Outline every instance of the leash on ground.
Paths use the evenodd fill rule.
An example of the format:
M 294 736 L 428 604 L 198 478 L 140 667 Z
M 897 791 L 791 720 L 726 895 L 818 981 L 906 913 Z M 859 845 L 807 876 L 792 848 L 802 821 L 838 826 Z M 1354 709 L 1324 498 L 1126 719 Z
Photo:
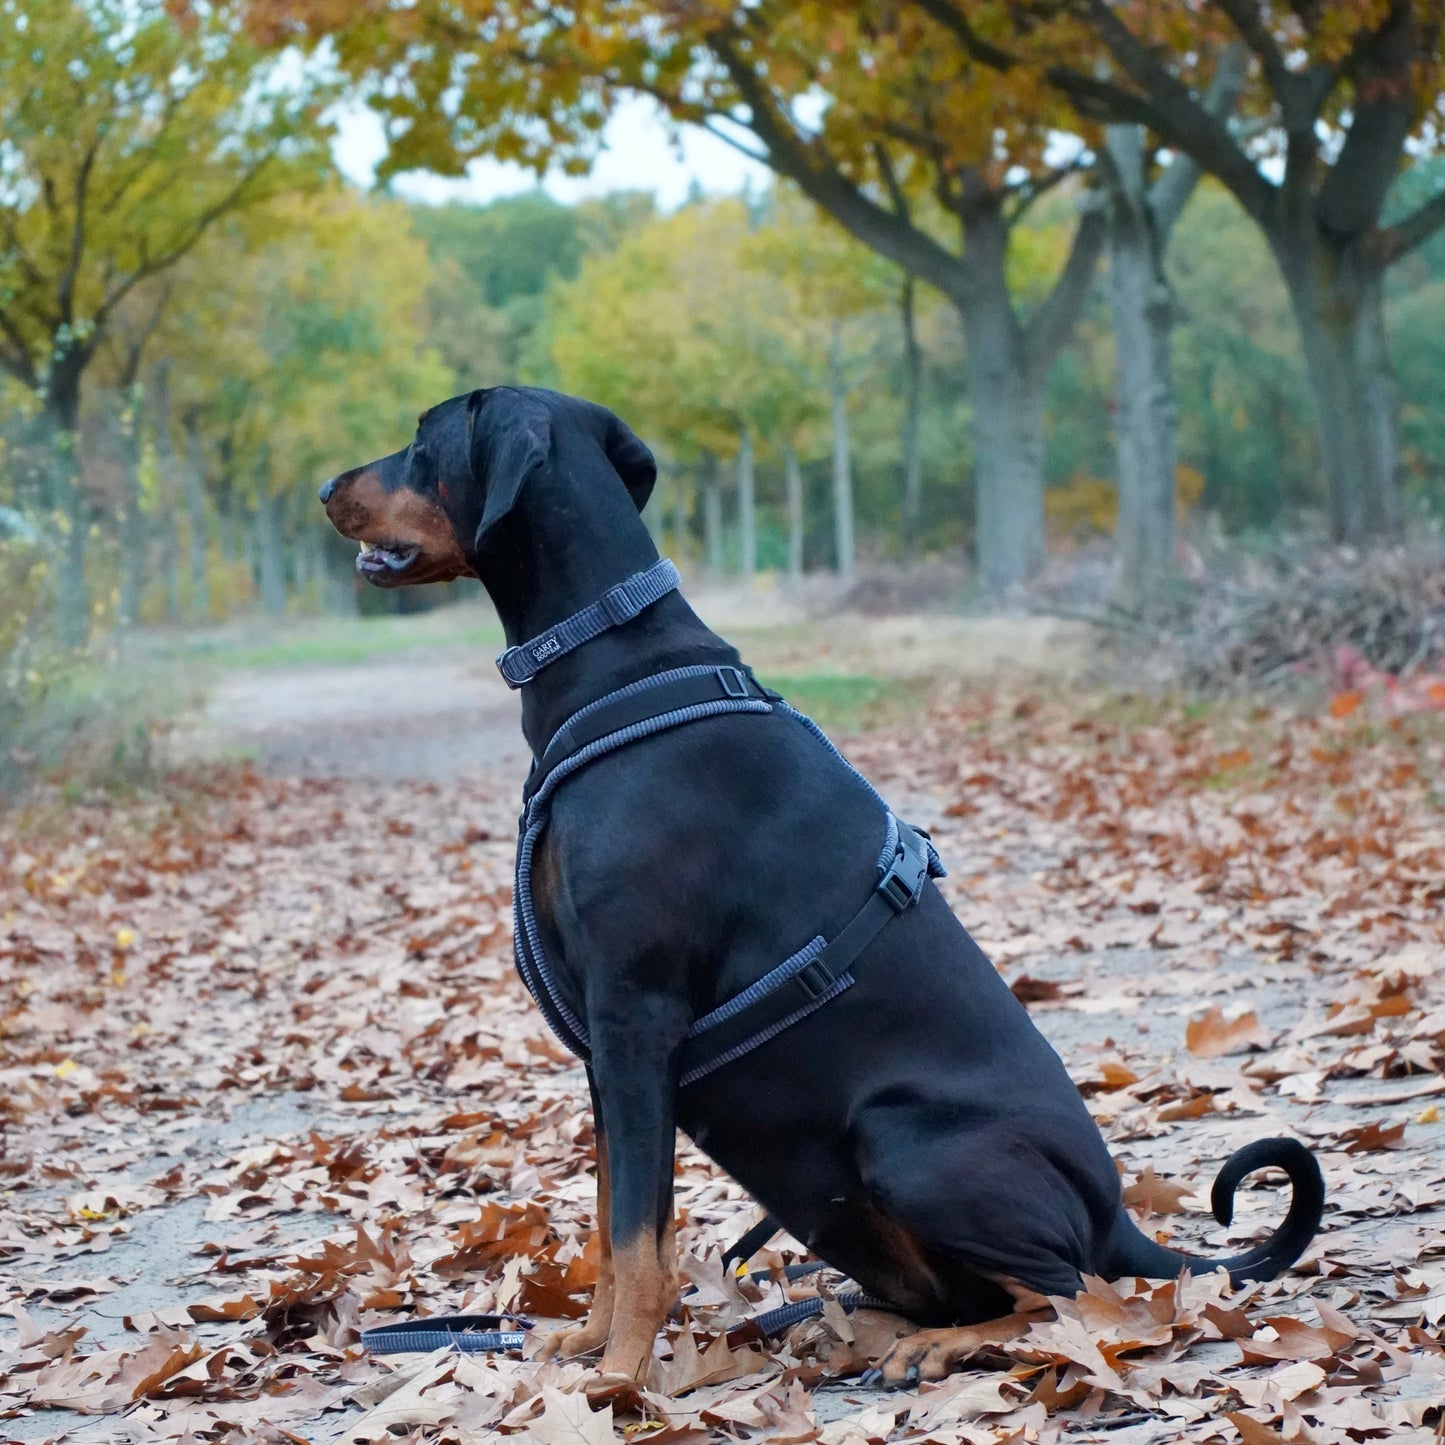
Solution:
M 502 1314 L 467 1314 L 417 1319 L 363 1331 L 360 1344 L 371 1354 L 424 1353 L 440 1349 L 454 1349 L 463 1353 L 485 1353 L 520 1350 L 533 1323 L 524 1317 Z M 776 1337 L 799 1323 L 822 1313 L 828 1301 L 818 1296 L 793 1301 L 744 1320 L 727 1331 L 729 1345 Z M 781 1230 L 772 1216 L 764 1216 L 723 1254 L 723 1268 L 744 1275 L 747 1262 Z M 848 1314 L 859 1308 L 890 1308 L 883 1302 L 858 1291 L 835 1295 L 836 1303 Z M 785 1266 L 783 1276 L 791 1283 L 825 1268 L 823 1260 Z M 774 1278 L 769 1271 L 755 1271 L 748 1277 L 760 1285 Z

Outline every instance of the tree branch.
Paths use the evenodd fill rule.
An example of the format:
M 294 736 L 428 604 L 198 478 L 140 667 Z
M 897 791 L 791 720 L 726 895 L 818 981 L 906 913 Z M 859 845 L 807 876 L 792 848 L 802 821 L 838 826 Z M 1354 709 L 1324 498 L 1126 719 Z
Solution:
M 1018 185 L 1010 188 L 1010 193 L 1017 202 L 1005 218 L 1011 227 L 1021 221 L 1031 207 L 1065 180 L 1087 169 L 1082 154 L 1061 166 L 1049 168 L 1043 175 L 1030 177 Z
M 762 165 L 767 165 L 768 161 L 766 154 L 755 150 L 727 131 L 718 127 L 716 123 L 717 117 L 709 117 L 701 123 L 701 128 L 752 161 Z
M 30 350 L 23 336 L 15 325 L 9 310 L 0 309 L 0 330 L 10 343 L 10 348 L 0 347 L 0 365 L 30 390 L 38 390 L 39 380 Z
M 74 290 L 85 248 L 87 204 L 89 197 L 89 178 L 100 147 L 100 137 L 96 136 L 85 152 L 77 171 L 75 183 L 75 209 L 69 253 L 65 267 L 56 282 L 57 311 L 63 322 L 73 322 Z
M 1088 294 L 1107 236 L 1107 214 L 1098 196 L 1089 194 L 1085 201 L 1067 261 L 1049 296 L 1024 327 L 1023 342 L 1029 370 L 1039 381 L 1043 378 L 1074 329 Z
M 1271 218 L 1277 191 L 1239 146 L 1224 121 L 1213 114 L 1151 52 L 1116 15 L 1106 0 L 1081 0 L 1110 53 L 1143 94 L 1135 95 L 1121 87 L 1064 67 L 1052 67 L 1045 78 L 1067 93 L 1093 99 L 1096 105 L 1117 120 L 1146 124 L 1169 146 L 1192 157 L 1207 172 L 1217 177 L 1236 197 L 1249 215 L 1264 224 Z
M 1216 0 L 1219 9 L 1225 13 L 1244 42 L 1259 60 L 1268 85 L 1275 95 L 1283 102 L 1295 78 L 1290 70 L 1284 54 L 1268 26 L 1255 0 Z
M 124 361 L 119 369 L 121 387 L 128 391 L 135 385 L 148 343 L 156 331 L 174 290 L 174 278 L 168 278 L 164 285 L 160 288 L 158 298 L 140 332 L 124 347 Z
M 1179 152 L 1156 180 L 1149 193 L 1149 203 L 1160 244 L 1164 245 L 1203 172 L 1193 156 Z M 1232 44 L 1222 52 L 1216 72 L 1203 102 L 1205 110 L 1225 123 L 1236 109 L 1247 78 L 1248 56 L 1243 45 Z
M 233 187 L 198 216 L 191 225 L 188 232 L 168 250 L 155 257 L 144 257 L 137 268 L 115 285 L 97 308 L 93 318 L 94 333 L 90 346 L 92 350 L 111 314 L 137 284 L 167 269 L 185 257 L 214 223 L 237 208 L 247 188 L 276 157 L 275 151 L 267 151 L 241 176 Z
M 1430 239 L 1445 226 L 1445 189 L 1437 193 L 1401 221 L 1380 231 L 1376 239 L 1377 254 L 1384 265 L 1391 265 Z
M 961 8 L 950 0 L 916 0 L 918 8 L 951 33 L 960 43 L 971 58 L 986 66 L 1002 73 L 1012 70 L 1020 61 L 1018 57 L 980 37 Z
M 1356 73 L 1354 110 L 1342 149 L 1320 187 L 1315 206 L 1315 215 L 1320 228 L 1340 238 L 1353 238 L 1377 225 L 1400 158 L 1414 121 L 1413 69 L 1420 37 L 1408 5 L 1396 5 L 1380 30 L 1359 38 L 1351 63 Z
M 781 112 L 750 63 L 736 51 L 728 34 L 717 34 L 708 42 L 750 113 L 749 127 L 765 146 L 769 167 L 795 182 L 805 194 L 867 246 L 956 299 L 968 283 L 958 259 L 925 232 L 876 203 L 826 158 L 819 164 L 818 148 L 803 138 Z

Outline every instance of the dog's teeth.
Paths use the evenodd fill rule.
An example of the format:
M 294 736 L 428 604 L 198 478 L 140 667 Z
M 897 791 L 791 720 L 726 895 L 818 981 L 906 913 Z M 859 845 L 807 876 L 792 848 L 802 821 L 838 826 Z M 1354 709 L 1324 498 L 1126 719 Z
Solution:
M 366 555 L 374 550 L 373 544 L 362 540 L 359 544 L 359 550 L 361 555 Z

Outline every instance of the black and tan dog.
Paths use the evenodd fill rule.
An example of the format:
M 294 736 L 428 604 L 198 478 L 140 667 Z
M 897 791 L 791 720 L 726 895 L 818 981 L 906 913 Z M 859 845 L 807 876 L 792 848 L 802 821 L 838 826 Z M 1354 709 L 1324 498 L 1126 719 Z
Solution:
M 854 986 L 745 1057 L 679 1089 L 676 1057 L 693 1021 L 739 993 L 815 934 L 832 939 L 877 882 L 878 805 L 868 788 L 795 720 L 781 714 L 712 717 L 623 748 L 579 772 L 558 790 L 532 872 L 537 918 L 562 996 L 590 1033 L 604 1266 L 589 1320 L 548 1342 L 565 1355 L 601 1348 L 604 1373 L 640 1379 L 676 1293 L 672 1201 L 675 1129 L 681 1128 L 817 1254 L 927 1329 L 903 1340 L 883 1363 L 886 1380 L 939 1376 L 1000 1327 L 971 1331 L 1045 1295 L 1077 1293 L 1082 1275 L 1165 1277 L 1218 1264 L 1167 1249 L 1141 1234 L 1122 1205 L 1117 1170 L 1066 1069 L 931 883 L 861 954 Z M 656 480 L 652 454 L 610 411 L 544 390 L 495 388 L 453 398 L 425 413 L 408 448 L 332 479 L 320 492 L 332 524 L 363 545 L 357 568 L 379 586 L 476 576 L 488 590 L 512 645 L 538 636 L 658 559 L 639 514 Z M 537 757 L 571 714 L 624 685 L 686 664 L 737 665 L 738 657 L 674 592 L 551 664 L 523 689 L 523 732 Z M 1225 1265 L 1236 1279 L 1273 1277 L 1298 1258 L 1321 1222 L 1324 1183 L 1312 1154 L 1292 1139 L 1251 1144 L 1227 1161 L 1213 1189 L 1215 1216 L 1228 1223 L 1235 1186 L 1251 1170 L 1275 1165 L 1290 1176 L 1291 1206 L 1278 1232 Z

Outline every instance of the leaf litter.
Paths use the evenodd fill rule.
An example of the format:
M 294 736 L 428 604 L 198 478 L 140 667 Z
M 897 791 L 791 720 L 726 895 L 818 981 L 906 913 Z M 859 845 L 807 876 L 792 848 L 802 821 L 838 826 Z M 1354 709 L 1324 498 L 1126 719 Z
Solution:
M 935 708 L 921 726 L 858 737 L 851 756 L 940 843 L 953 904 L 1063 1054 L 1119 1161 L 1130 1208 L 1163 1240 L 1219 1254 L 1279 1221 L 1283 1192 L 1271 1180 L 1244 1192 L 1228 1232 L 1205 1218 L 1217 1163 L 1247 1139 L 1289 1128 L 1319 1150 L 1330 1193 L 1325 1229 L 1288 1279 L 1232 1290 L 1221 1272 L 1163 1282 L 1101 1280 L 941 1383 L 891 1395 L 860 1388 L 855 1377 L 912 1327 L 886 1312 L 842 1313 L 834 1275 L 780 1283 L 799 1246 L 780 1239 L 754 1262 L 772 1277 L 740 1282 L 721 1269 L 720 1251 L 757 1216 L 745 1195 L 689 1147 L 679 1151 L 677 1202 L 686 1298 L 635 1395 L 589 1400 L 585 1363 L 447 1354 L 372 1358 L 358 1346 L 363 1328 L 441 1312 L 521 1312 L 544 1331 L 584 1313 L 596 1275 L 592 1127 L 581 1072 L 553 1041 L 510 968 L 510 887 L 514 794 L 510 779 L 398 789 L 360 782 L 268 779 L 246 770 L 178 782 L 164 797 L 0 817 L 0 983 L 3 1305 L 11 1326 L 0 1338 L 0 1436 L 151 1441 L 470 1441 L 499 1436 L 559 1445 L 593 1442 L 1110 1440 L 1293 1441 L 1439 1439 L 1445 1389 L 1445 1159 L 1435 1098 L 1445 1091 L 1445 832 L 1439 808 L 1445 733 L 1436 717 L 1181 711 L 985 695 Z M 819 1290 L 825 1311 L 778 1342 L 748 1338 L 750 1313 Z M 172 1274 L 157 1279 L 156 1222 L 170 1221 Z

